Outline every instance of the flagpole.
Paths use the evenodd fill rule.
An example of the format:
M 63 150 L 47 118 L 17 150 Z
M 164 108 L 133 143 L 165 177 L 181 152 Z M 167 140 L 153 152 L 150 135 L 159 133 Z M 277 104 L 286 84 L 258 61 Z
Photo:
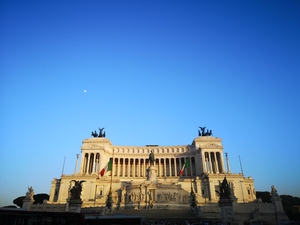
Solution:
M 110 187 L 110 192 L 112 188 L 112 178 L 113 172 L 114 158 L 114 148 L 113 150 L 113 154 L 112 161 L 112 165 L 110 166 L 112 166 L 111 170 L 111 174 Z
M 191 159 L 189 156 L 190 166 L 190 178 L 191 188 L 191 192 L 193 190 L 192 185 L 192 166 Z
M 192 180 L 192 166 L 191 155 L 191 151 L 189 154 L 188 161 L 189 159 L 190 173 L 190 181 L 191 185 L 190 198 L 190 205 L 193 209 L 194 208 L 196 203 L 195 196 L 193 189 Z M 189 150 L 190 152 L 190 149 Z
M 191 189 L 191 193 L 193 191 L 192 184 L 192 167 L 191 156 L 190 158 L 191 154 L 190 150 L 188 147 L 189 153 L 189 159 L 188 157 L 190 168 L 190 177 Z
M 110 210 L 111 213 L 113 208 L 112 192 L 112 178 L 113 172 L 114 156 L 114 148 L 113 150 L 113 155 L 111 165 L 111 172 L 110 187 L 109 192 L 107 200 L 107 203 L 105 204 L 109 204 L 107 205 Z

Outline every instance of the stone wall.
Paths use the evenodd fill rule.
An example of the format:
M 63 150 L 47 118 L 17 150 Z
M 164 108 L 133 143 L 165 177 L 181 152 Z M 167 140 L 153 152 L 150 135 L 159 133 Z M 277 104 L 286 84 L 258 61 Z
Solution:
M 47 202 L 45 202 L 41 204 L 35 204 L 31 205 L 30 210 L 31 211 L 39 211 L 56 212 L 65 212 L 66 210 L 66 204 L 47 204 Z
M 233 211 L 236 222 L 240 225 L 247 223 L 258 223 L 258 222 L 266 224 L 277 224 L 288 221 L 288 218 L 284 212 L 276 212 L 276 209 L 274 203 L 265 203 L 257 201 L 250 203 L 239 203 L 233 202 Z M 221 212 L 220 208 L 217 203 L 211 203 L 199 207 L 198 211 L 198 216 L 202 219 L 212 220 L 216 221 L 216 220 L 220 219 Z

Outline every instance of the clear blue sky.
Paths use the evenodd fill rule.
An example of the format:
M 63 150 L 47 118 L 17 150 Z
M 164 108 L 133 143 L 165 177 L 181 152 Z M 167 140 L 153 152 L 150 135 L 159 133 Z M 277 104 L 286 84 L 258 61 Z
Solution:
M 66 157 L 64 173 L 71 175 L 74 171 L 76 154 L 80 153 L 81 141 L 90 137 L 91 131 L 103 126 L 113 145 L 189 145 L 197 135 L 198 126 L 205 126 L 213 131 L 213 135 L 223 139 L 224 151 L 228 153 L 232 172 L 240 173 L 239 158 L 240 154 L 245 176 L 253 176 L 257 191 L 270 191 L 271 185 L 275 185 L 279 193 L 300 196 L 299 160 L 300 156 L 299 140 L 300 114 L 300 1 L 294 1 L 141 1 L 19 1 L 1 0 L 0 5 L 0 73 L 1 77 L 0 176 L 0 206 L 11 205 L 14 198 L 25 195 L 28 186 L 32 186 L 36 193 L 49 193 L 52 179 L 61 175 L 64 157 Z

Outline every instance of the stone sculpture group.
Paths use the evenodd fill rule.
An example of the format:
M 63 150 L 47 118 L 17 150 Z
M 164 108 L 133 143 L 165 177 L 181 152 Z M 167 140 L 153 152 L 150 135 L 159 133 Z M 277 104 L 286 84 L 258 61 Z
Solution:
M 79 200 L 82 198 L 80 198 L 82 190 L 82 183 L 86 181 L 81 181 L 71 180 L 75 182 L 75 184 L 70 190 L 70 194 L 69 199 L 72 200 Z
M 105 137 L 106 136 L 105 131 L 103 133 L 104 128 L 103 126 L 103 128 L 99 128 L 99 135 L 95 129 L 94 133 L 93 130 L 91 136 L 95 137 L 93 138 L 100 137 Z
M 200 130 L 198 130 L 198 136 L 213 136 L 212 131 L 213 130 L 209 130 L 205 131 L 206 127 L 200 127 L 199 126 Z

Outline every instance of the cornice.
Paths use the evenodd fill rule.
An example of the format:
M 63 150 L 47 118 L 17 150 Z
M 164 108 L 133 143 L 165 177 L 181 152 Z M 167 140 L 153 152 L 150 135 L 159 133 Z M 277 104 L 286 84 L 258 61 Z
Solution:
M 217 137 L 211 136 L 200 136 L 196 138 L 195 137 L 194 142 L 222 142 L 222 139 Z
M 116 155 L 118 154 L 126 157 L 130 154 L 144 154 L 146 155 L 153 151 L 155 155 L 163 155 L 162 157 L 166 156 L 171 157 L 174 155 L 184 155 L 182 154 L 188 155 L 196 153 L 194 152 L 199 152 L 199 148 L 202 149 L 223 149 L 220 138 L 209 136 L 201 136 L 194 139 L 193 145 L 177 145 L 155 146 L 126 146 L 112 145 L 109 139 L 105 138 L 92 138 L 86 139 L 82 141 L 83 145 L 82 144 L 81 150 L 88 151 L 104 151 L 109 154 L 113 153 Z M 197 142 L 196 147 L 194 144 Z
M 111 146 L 115 149 L 124 149 L 122 148 L 129 149 L 151 149 L 149 150 L 154 149 L 152 150 L 157 149 L 170 149 L 174 148 L 172 149 L 179 148 L 187 148 L 190 146 L 188 145 L 171 145 L 167 146 Z
M 157 159 L 166 158 L 179 158 L 190 157 L 190 156 L 194 157 L 195 155 L 195 153 L 186 152 L 181 154 L 167 153 L 159 153 L 155 154 L 155 158 Z M 144 154 L 126 153 L 115 153 L 114 156 L 114 158 L 147 158 L 147 159 L 149 158 L 149 154 Z M 109 155 L 112 156 L 111 152 Z
M 92 143 L 107 144 L 112 145 L 110 140 L 106 138 L 101 137 L 97 137 L 95 138 L 91 138 L 85 139 L 81 142 L 84 144 Z

